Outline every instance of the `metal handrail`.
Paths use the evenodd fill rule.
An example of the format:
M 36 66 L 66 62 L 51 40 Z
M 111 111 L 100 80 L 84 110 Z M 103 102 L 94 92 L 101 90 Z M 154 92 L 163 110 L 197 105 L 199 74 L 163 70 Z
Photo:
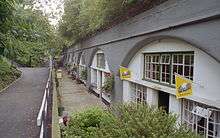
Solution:
M 39 137 L 42 138 L 44 137 L 44 133 L 45 129 L 44 131 L 46 125 L 45 122 L 46 124 L 47 113 L 48 103 L 50 91 L 51 84 L 52 72 L 52 62 L 50 59 L 49 76 L 47 82 L 46 87 L 44 91 L 43 99 L 42 100 L 40 109 L 38 113 L 37 120 L 37 126 L 41 127 L 40 132 L 40 133 Z

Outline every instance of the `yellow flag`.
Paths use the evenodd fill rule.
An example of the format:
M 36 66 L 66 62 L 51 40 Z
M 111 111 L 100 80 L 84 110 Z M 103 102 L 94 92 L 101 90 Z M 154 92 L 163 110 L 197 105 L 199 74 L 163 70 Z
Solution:
M 131 72 L 128 68 L 122 67 L 120 67 L 119 72 L 120 72 L 120 76 L 121 80 L 124 80 L 132 78 L 131 77 Z
M 176 95 L 177 99 L 189 96 L 193 95 L 192 94 L 192 81 L 188 79 L 184 78 L 184 77 L 177 74 L 175 75 L 176 91 Z

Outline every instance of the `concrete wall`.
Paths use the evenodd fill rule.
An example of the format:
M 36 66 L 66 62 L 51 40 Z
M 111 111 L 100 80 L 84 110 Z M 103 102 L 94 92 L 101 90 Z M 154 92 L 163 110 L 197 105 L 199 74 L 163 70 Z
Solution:
M 86 57 L 86 63 L 88 67 L 91 65 L 92 59 L 97 49 L 101 49 L 105 53 L 106 59 L 108 62 L 110 71 L 115 74 L 115 91 L 113 95 L 113 102 L 121 102 L 123 99 L 123 84 L 118 75 L 118 70 L 120 65 L 124 66 L 128 66 L 128 65 L 135 54 L 143 47 L 156 40 L 164 38 L 173 38 L 182 40 L 203 51 L 200 56 L 205 58 L 206 62 L 203 62 L 201 66 L 214 66 L 212 68 L 201 70 L 204 73 L 210 73 L 209 77 L 211 78 L 219 72 L 215 70 L 219 68 L 220 54 L 220 4 L 218 0 L 168 0 L 168 1 L 154 8 L 136 16 L 116 26 L 82 42 L 76 45 L 77 48 L 88 48 L 84 50 Z M 206 84 L 209 80 L 203 78 L 195 77 L 195 79 L 203 81 L 200 83 Z M 213 94 L 217 95 L 216 84 L 209 84 L 210 87 L 214 86 L 215 92 Z M 90 83 L 90 74 L 88 69 L 88 86 Z M 197 73 L 196 76 L 201 76 L 200 72 Z M 210 72 L 214 70 L 214 74 Z M 218 101 L 217 97 L 213 97 Z M 199 65 L 201 63 L 194 63 Z
M 143 84 L 148 87 L 157 89 L 175 95 L 175 88 L 173 88 L 169 86 L 164 86 L 160 84 L 155 83 L 143 80 L 142 81 L 143 76 L 144 60 L 143 53 L 167 52 L 172 52 L 193 51 L 194 53 L 194 77 L 193 81 L 195 82 L 193 85 L 193 96 L 190 98 L 196 99 L 196 101 L 203 103 L 209 104 L 210 105 L 211 103 L 216 106 L 216 103 L 220 108 L 220 96 L 219 92 L 220 88 L 219 84 L 220 80 L 220 66 L 219 62 L 218 62 L 208 55 L 202 51 L 185 42 L 179 41 L 180 40 L 168 39 L 161 39 L 161 40 L 153 42 L 152 43 L 147 45 L 137 52 L 130 62 L 128 68 L 131 70 L 132 74 L 131 80 L 138 83 Z
M 176 99 L 175 95 L 176 91 L 174 87 L 148 81 L 141 79 L 143 78 L 144 58 L 143 53 L 147 53 L 180 52 L 187 51 L 194 52 L 194 64 L 193 95 L 187 98 L 195 101 L 201 103 L 215 107 L 220 108 L 220 101 L 219 103 L 220 96 L 219 92 L 220 88 L 219 84 L 220 80 L 220 63 L 215 60 L 207 54 L 200 50 L 185 42 L 179 40 L 171 39 L 162 39 L 151 43 L 147 45 L 138 51 L 133 57 L 128 66 L 129 70 L 131 70 L 132 74 L 130 81 L 123 81 L 123 101 L 126 102 L 132 101 L 133 92 L 129 82 L 140 84 L 147 87 L 147 100 L 148 104 L 157 106 L 158 98 L 158 91 L 162 91 L 170 94 L 169 99 L 169 112 L 175 113 L 179 115 L 181 114 L 181 99 Z M 182 120 L 178 117 L 178 121 Z

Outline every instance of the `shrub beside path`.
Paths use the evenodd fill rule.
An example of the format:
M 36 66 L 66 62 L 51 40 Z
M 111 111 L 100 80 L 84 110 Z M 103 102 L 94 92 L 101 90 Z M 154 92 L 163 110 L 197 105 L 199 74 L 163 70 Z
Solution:
M 82 84 L 77 84 L 75 80 L 72 80 L 68 74 L 64 71 L 62 72 L 63 76 L 61 86 L 62 104 L 64 108 L 64 110 L 70 113 L 81 111 L 86 109 L 90 107 L 97 106 L 104 107 L 106 106 L 102 103 L 101 99 L 92 94 L 88 93 L 88 91 L 86 87 Z

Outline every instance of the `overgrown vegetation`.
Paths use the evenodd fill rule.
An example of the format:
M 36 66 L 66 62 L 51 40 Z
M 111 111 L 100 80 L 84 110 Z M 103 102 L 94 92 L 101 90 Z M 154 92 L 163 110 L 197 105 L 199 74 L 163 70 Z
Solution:
M 18 77 L 20 73 L 16 69 L 15 67 L 10 65 L 10 63 L 6 60 L 8 59 L 21 65 L 26 66 L 32 66 L 30 67 L 40 66 L 46 62 L 49 54 L 53 56 L 60 53 L 62 49 L 62 40 L 56 33 L 53 27 L 49 23 L 47 16 L 44 15 L 43 12 L 37 9 L 33 6 L 36 1 L 34 0 L 1 0 L 0 3 L 0 59 L 0 89 L 1 89 L 10 83 Z
M 107 111 L 97 107 L 92 108 L 79 113 L 73 114 L 71 118 L 70 122 L 68 126 L 64 131 L 64 137 L 69 138 L 75 137 L 90 138 L 126 138 L 130 137 L 137 138 L 192 138 L 197 138 L 198 136 L 186 129 L 182 126 L 177 125 L 176 122 L 177 117 L 172 114 L 168 114 L 164 111 L 160 109 L 153 108 L 146 105 L 130 103 L 131 104 L 126 104 L 112 107 Z
M 80 75 L 81 79 L 83 80 L 87 80 L 87 71 L 88 70 L 85 69 L 81 70 Z
M 74 43 L 76 41 L 86 37 L 92 35 L 101 30 L 109 28 L 118 23 L 147 9 L 148 9 L 154 5 L 162 2 L 166 0 L 67 0 L 65 1 L 64 10 L 64 14 L 62 17 L 62 21 L 60 22 L 59 29 L 60 34 L 69 41 Z
M 33 4 L 28 1 L 22 0 L 5 0 L 0 3 L 0 29 L 1 27 L 0 34 L 0 47 L 4 47 L 4 51 L 3 55 L 8 58 L 22 65 L 27 66 L 38 66 L 42 64 L 46 59 L 50 53 L 54 53 L 62 48 L 61 40 L 55 33 L 54 28 L 50 25 L 47 17 L 39 10 L 33 8 Z
M 21 75 L 21 72 L 18 70 L 12 65 L 11 64 L 7 59 L 0 56 L 0 77 L 1 75 L 0 80 L 0 90 L 1 90 L 11 83 Z
M 109 74 L 111 75 L 106 76 L 104 84 L 102 88 L 103 91 L 107 93 L 111 93 L 113 91 L 114 85 L 114 78 L 113 74 Z

